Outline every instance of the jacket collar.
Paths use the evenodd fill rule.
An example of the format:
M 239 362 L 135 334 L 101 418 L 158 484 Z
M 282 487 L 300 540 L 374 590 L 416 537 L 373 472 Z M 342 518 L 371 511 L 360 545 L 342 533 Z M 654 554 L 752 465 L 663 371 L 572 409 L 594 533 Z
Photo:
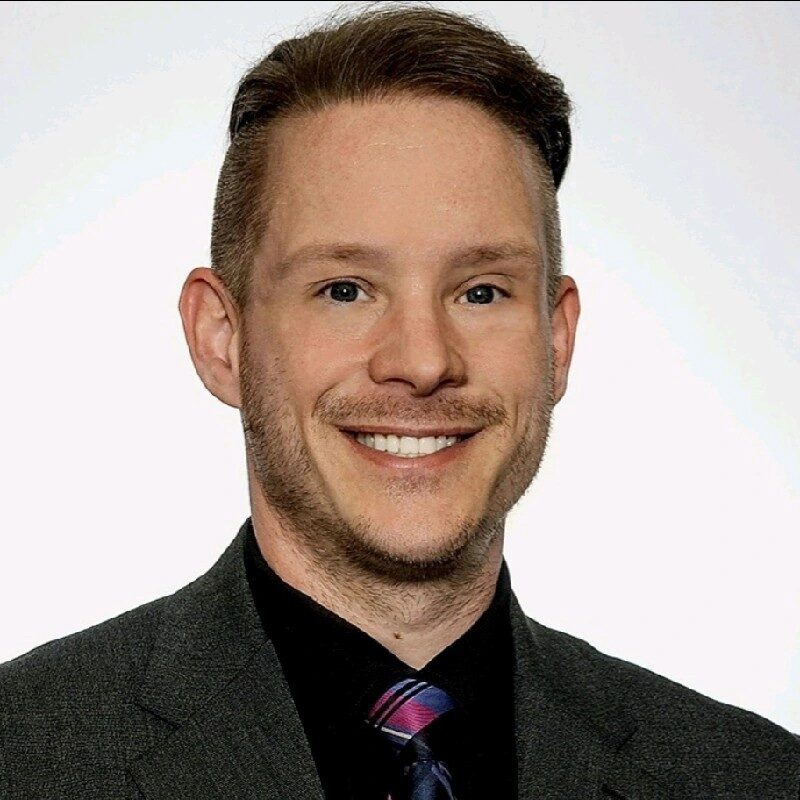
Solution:
M 665 800 L 670 794 L 654 777 L 642 770 L 626 751 L 636 732 L 636 724 L 620 705 L 619 696 L 611 693 L 603 676 L 592 674 L 592 667 L 584 663 L 577 641 L 549 629 L 526 617 L 514 596 L 512 602 L 512 625 L 515 659 L 515 716 L 520 800 L 581 800 L 609 795 L 622 800 Z
M 168 724 L 171 733 L 128 764 L 128 773 L 146 800 L 203 800 L 257 797 L 269 800 L 324 797 L 305 735 L 272 644 L 266 639 L 245 575 L 243 547 L 248 520 L 214 566 L 200 578 L 161 602 L 162 614 L 138 694 L 139 705 Z M 635 728 L 611 697 L 602 697 L 582 683 L 568 652 L 551 637 L 553 632 L 526 618 L 515 598 L 511 602 L 515 660 L 515 703 L 519 796 L 523 800 L 574 800 L 597 797 L 603 785 L 623 800 L 664 800 L 667 792 L 623 754 Z
M 137 699 L 143 708 L 171 725 L 173 731 L 161 742 L 128 764 L 128 772 L 146 800 L 202 800 L 258 797 L 267 800 L 286 800 L 291 797 L 321 799 L 323 795 L 308 744 L 274 650 L 265 636 L 251 596 L 245 572 L 243 546 L 248 520 L 216 563 L 205 574 L 164 601 L 162 615 Z

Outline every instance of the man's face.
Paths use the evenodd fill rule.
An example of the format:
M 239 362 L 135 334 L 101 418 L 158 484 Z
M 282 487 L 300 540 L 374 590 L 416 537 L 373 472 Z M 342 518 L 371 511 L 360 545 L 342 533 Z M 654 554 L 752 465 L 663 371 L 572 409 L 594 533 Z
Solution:
M 253 484 L 311 552 L 329 561 L 343 558 L 382 575 L 410 579 L 445 573 L 470 560 L 478 563 L 502 531 L 503 518 L 535 476 L 545 447 L 553 404 L 553 368 L 542 256 L 544 241 L 540 198 L 531 155 L 509 132 L 479 109 L 457 100 L 406 98 L 365 104 L 341 104 L 315 114 L 281 122 L 271 138 L 268 162 L 271 208 L 270 225 L 255 259 L 251 299 L 245 313 L 241 359 L 242 408 Z M 377 450 L 375 444 L 394 445 L 394 435 L 403 450 L 438 451 L 410 458 Z

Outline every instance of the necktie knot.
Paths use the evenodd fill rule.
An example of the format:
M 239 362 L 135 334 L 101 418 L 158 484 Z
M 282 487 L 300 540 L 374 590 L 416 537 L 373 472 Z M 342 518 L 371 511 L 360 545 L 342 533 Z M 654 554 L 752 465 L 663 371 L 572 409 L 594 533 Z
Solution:
M 420 734 L 439 718 L 456 707 L 455 701 L 443 690 L 429 683 L 412 679 L 404 679 L 393 685 L 378 699 L 369 712 L 368 722 L 390 741 L 398 751 L 404 749 L 415 736 L 418 742 L 424 738 Z
M 395 787 L 390 795 L 392 799 L 429 800 L 443 798 L 454 800 L 451 775 L 445 763 L 437 758 L 435 740 L 430 734 L 437 726 L 433 724 L 457 707 L 453 698 L 445 691 L 427 682 L 414 679 L 405 679 L 393 684 L 374 704 L 367 715 L 367 722 L 391 743 L 401 762 L 403 779 Z

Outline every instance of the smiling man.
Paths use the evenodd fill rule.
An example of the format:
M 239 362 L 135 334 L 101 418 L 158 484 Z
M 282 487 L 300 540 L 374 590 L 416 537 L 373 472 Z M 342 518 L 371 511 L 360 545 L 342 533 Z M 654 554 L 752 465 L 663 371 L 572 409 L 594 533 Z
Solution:
M 472 624 L 492 598 L 500 566 L 504 516 L 533 478 L 543 452 L 552 404 L 563 393 L 578 313 L 577 291 L 571 279 L 563 278 L 552 319 L 546 305 L 544 219 L 534 156 L 500 124 L 464 100 L 396 96 L 366 103 L 344 102 L 298 119 L 282 120 L 272 131 L 266 161 L 274 180 L 268 229 L 254 255 L 250 297 L 241 312 L 227 299 L 223 282 L 208 269 L 193 271 L 184 289 L 182 312 L 196 366 L 209 389 L 222 401 L 241 408 L 246 433 L 254 530 L 265 558 L 283 578 L 421 666 Z
M 579 315 L 578 287 L 561 270 L 556 194 L 570 154 L 569 103 L 560 81 L 542 70 L 526 52 L 474 20 L 424 6 L 370 8 L 282 43 L 244 76 L 232 107 L 229 148 L 220 174 L 212 234 L 212 266 L 189 273 L 178 304 L 191 357 L 204 386 L 221 401 L 241 411 L 252 513 L 222 557 L 205 575 L 175 594 L 27 654 L 1 668 L 0 783 L 2 798 L 315 798 L 364 800 L 642 798 L 800 798 L 800 745 L 795 736 L 750 713 L 725 706 L 526 618 L 513 595 L 503 553 L 505 517 L 534 479 L 545 450 L 553 408 L 565 393 Z

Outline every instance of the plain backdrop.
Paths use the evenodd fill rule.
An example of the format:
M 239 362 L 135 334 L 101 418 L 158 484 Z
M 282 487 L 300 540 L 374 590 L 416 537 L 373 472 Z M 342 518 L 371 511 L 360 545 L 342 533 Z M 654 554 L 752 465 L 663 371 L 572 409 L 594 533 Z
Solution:
M 800 351 L 798 237 L 800 94 L 800 5 L 789 3 L 512 3 L 440 3 L 482 18 L 522 44 L 563 80 L 575 103 L 573 158 L 560 194 L 567 272 L 578 282 L 583 306 L 568 392 L 555 411 L 551 440 L 540 474 L 508 519 L 507 556 L 516 593 L 530 616 L 720 700 L 753 710 L 791 729 L 800 731 Z M 225 149 L 227 116 L 238 77 L 270 47 L 336 6 L 330 3 L 5 3 L 0 8 L 0 73 L 3 123 L 0 127 L 0 404 L 0 662 L 180 588 L 212 565 L 249 513 L 239 414 L 208 395 L 191 366 L 176 307 L 182 280 L 192 267 L 207 264 L 213 192 Z

